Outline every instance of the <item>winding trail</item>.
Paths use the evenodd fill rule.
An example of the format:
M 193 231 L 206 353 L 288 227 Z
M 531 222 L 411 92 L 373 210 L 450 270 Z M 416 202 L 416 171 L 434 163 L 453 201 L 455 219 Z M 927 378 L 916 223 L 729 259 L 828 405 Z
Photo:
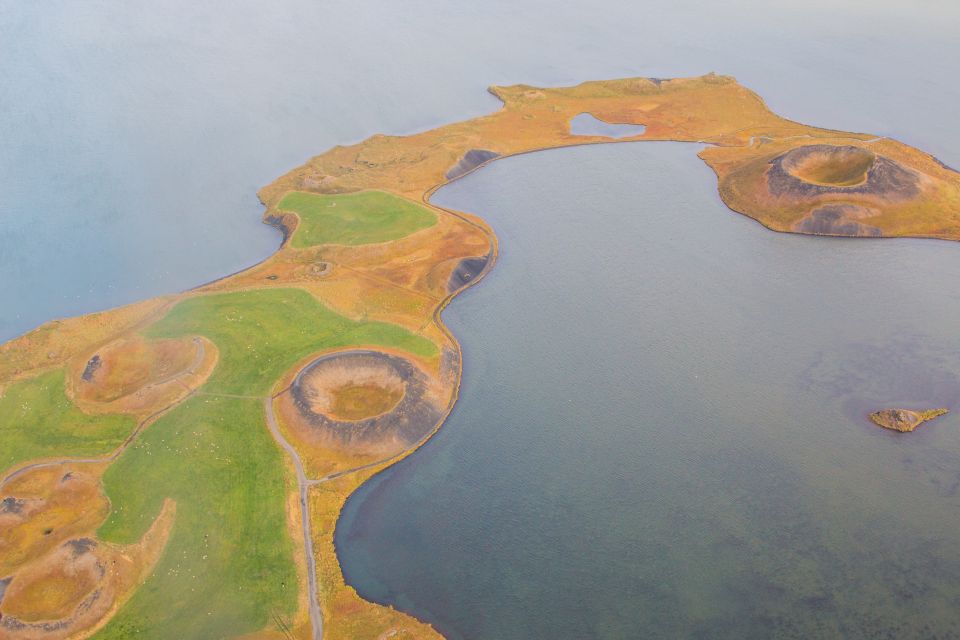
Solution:
M 133 430 L 116 449 L 107 455 L 95 458 L 70 458 L 40 462 L 26 465 L 19 468 L 10 473 L 0 481 L 0 488 L 10 481 L 23 474 L 33 470 L 67 464 L 92 464 L 113 462 L 134 442 L 137 437 L 148 425 L 173 408 L 197 393 L 194 389 L 185 395 L 142 419 Z M 197 348 L 197 353 L 193 362 L 190 367 L 149 385 L 146 387 L 154 386 L 177 379 L 182 376 L 195 374 L 205 359 L 205 347 L 202 340 L 198 337 L 193 337 L 193 341 Z
M 319 605 L 319 593 L 316 566 L 316 559 L 314 553 L 309 512 L 308 497 L 309 488 L 313 483 L 307 478 L 302 461 L 296 450 L 282 434 L 279 428 L 273 409 L 273 397 L 269 396 L 263 399 L 264 410 L 268 427 L 273 437 L 277 442 L 289 455 L 294 465 L 297 475 L 302 528 L 306 558 L 308 578 L 309 609 L 313 640 L 321 640 L 323 635 L 323 622 L 322 615 Z
M 311 487 L 357 472 L 396 462 L 413 453 L 433 437 L 446 421 L 457 402 L 462 374 L 462 351 L 459 343 L 443 322 L 441 316 L 443 311 L 452 299 L 470 287 L 479 283 L 493 267 L 499 254 L 497 237 L 491 229 L 471 219 L 462 213 L 430 203 L 428 198 L 439 188 L 460 179 L 499 158 L 492 158 L 462 175 L 438 184 L 424 194 L 422 203 L 442 214 L 453 216 L 477 229 L 488 238 L 490 248 L 484 268 L 473 278 L 463 286 L 451 292 L 438 303 L 431 318 L 457 352 L 457 358 L 460 365 L 447 407 L 433 429 L 406 450 L 383 459 L 352 468 L 336 472 L 319 478 L 309 478 L 297 450 L 282 434 L 273 407 L 274 399 L 289 390 L 293 383 L 280 390 L 274 395 L 263 399 L 264 410 L 268 427 L 275 441 L 288 453 L 296 470 L 308 576 L 309 609 L 312 629 L 312 640 L 322 640 L 323 634 L 322 612 L 319 605 L 319 589 L 309 513 L 308 493 Z M 314 360 L 310 360 L 293 380 L 299 379 L 303 372 Z M 386 281 L 389 285 L 404 289 L 401 285 Z

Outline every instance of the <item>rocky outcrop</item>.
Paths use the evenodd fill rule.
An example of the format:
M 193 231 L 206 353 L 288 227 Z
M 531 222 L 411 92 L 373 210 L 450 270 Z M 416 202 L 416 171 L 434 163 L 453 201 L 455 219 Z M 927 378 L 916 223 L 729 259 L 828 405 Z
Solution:
M 857 218 L 869 217 L 876 214 L 869 209 L 855 205 L 840 204 L 822 206 L 813 210 L 792 227 L 795 232 L 817 235 L 858 237 L 879 237 L 883 234 L 879 228 L 858 221 Z
M 450 277 L 447 286 L 447 291 L 451 293 L 465 286 L 484 270 L 489 259 L 489 255 L 488 256 L 472 257 L 460 260 Z
M 921 411 L 891 408 L 892 409 L 883 409 L 870 414 L 870 419 L 876 424 L 884 428 L 900 432 L 911 432 L 922 423 L 933 419 L 949 412 L 947 408 L 943 408 Z
M 482 149 L 471 149 L 465 153 L 457 163 L 457 164 L 447 171 L 446 176 L 447 180 L 452 180 L 462 176 L 483 164 L 499 156 L 498 152 Z

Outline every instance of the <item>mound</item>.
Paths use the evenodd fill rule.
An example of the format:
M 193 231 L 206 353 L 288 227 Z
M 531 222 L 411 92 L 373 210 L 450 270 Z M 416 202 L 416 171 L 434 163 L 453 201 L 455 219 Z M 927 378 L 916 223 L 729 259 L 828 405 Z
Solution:
M 142 414 L 149 413 L 174 402 L 206 380 L 216 362 L 216 348 L 212 343 L 199 337 L 174 339 L 146 340 L 140 335 L 115 341 L 101 348 L 87 359 L 74 365 L 71 386 L 74 398 L 84 409 L 98 413 L 111 412 Z

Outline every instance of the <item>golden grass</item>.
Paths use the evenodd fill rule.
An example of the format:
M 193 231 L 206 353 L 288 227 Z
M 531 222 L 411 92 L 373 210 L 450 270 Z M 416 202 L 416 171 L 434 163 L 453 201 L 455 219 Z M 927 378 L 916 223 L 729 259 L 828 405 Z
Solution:
M 7 482 L 0 492 L 0 498 L 13 498 L 21 506 L 16 510 L 0 515 L 0 574 L 13 577 L 0 606 L 0 615 L 17 619 L 28 626 L 18 632 L 22 638 L 40 637 L 51 639 L 85 636 L 104 623 L 132 593 L 159 558 L 171 531 L 176 511 L 174 502 L 168 500 L 143 537 L 133 544 L 120 546 L 95 541 L 95 530 L 108 514 L 108 504 L 100 489 L 99 479 L 105 464 L 92 465 L 56 465 L 29 470 Z
M 487 224 L 472 214 L 448 211 L 425 202 L 450 170 L 468 150 L 481 148 L 508 155 L 577 144 L 610 143 L 607 138 L 575 136 L 568 131 L 571 117 L 585 112 L 607 121 L 646 125 L 640 140 L 676 140 L 710 144 L 698 154 L 717 174 L 719 193 L 728 206 L 776 230 L 788 231 L 815 206 L 825 202 L 854 204 L 875 215 L 864 220 L 887 235 L 912 235 L 960 239 L 960 176 L 939 165 L 933 157 L 893 140 L 810 127 L 781 118 L 768 110 L 761 98 L 728 77 L 712 75 L 658 82 L 641 78 L 583 83 L 574 87 L 544 89 L 523 85 L 490 88 L 504 106 L 493 114 L 405 137 L 376 135 L 356 145 L 332 148 L 260 190 L 268 215 L 293 229 L 298 217 L 278 210 L 277 206 L 287 193 L 342 194 L 373 189 L 421 203 L 437 216 L 437 223 L 386 243 L 296 246 L 290 243 L 259 265 L 193 292 L 156 299 L 105 312 L 47 324 L 0 347 L 0 387 L 42 370 L 66 367 L 75 399 L 88 411 L 111 407 L 140 415 L 165 403 L 176 404 L 202 385 L 217 364 L 216 345 L 209 343 L 202 367 L 181 379 L 169 376 L 184 368 L 188 355 L 182 341 L 144 342 L 137 333 L 179 301 L 208 292 L 294 286 L 308 292 L 328 307 L 354 321 L 372 320 L 396 324 L 445 348 L 457 348 L 436 315 L 447 298 L 446 284 L 459 259 L 496 252 L 496 241 Z M 375 471 L 371 468 L 323 483 L 310 491 L 326 638 L 439 638 L 433 629 L 393 610 L 363 601 L 343 581 L 333 547 L 334 524 L 348 495 Z M 800 178 L 816 184 L 853 185 L 862 179 L 865 159 L 874 155 L 890 158 L 920 177 L 920 195 L 899 201 L 830 195 L 804 201 L 771 197 L 765 180 L 772 158 L 810 143 L 851 146 L 864 150 L 845 160 L 832 160 L 799 168 Z M 96 486 L 99 468 L 75 495 L 65 497 L 39 480 L 60 471 L 35 472 L 7 485 L 3 491 L 35 489 L 44 502 L 39 512 L 58 534 L 42 535 L 37 518 L 0 528 L 0 574 L 49 552 L 70 533 L 86 531 L 102 520 L 106 506 Z M 282 396 L 275 401 L 283 432 L 298 448 L 311 475 L 369 463 L 371 458 L 315 446 L 296 432 Z M 343 389 L 339 403 L 346 414 L 387 404 L 389 398 L 370 389 Z M 441 371 L 439 356 L 418 361 L 431 376 L 437 397 L 451 397 L 459 381 L 459 371 Z M 100 384 L 85 390 L 77 380 L 89 356 L 102 352 L 109 365 Z M 56 606 L 58 588 L 36 587 L 37 610 Z M 302 638 L 309 627 L 301 610 L 292 633 Z M 304 360 L 279 380 L 274 392 L 283 390 Z M 247 637 L 280 638 L 280 632 L 272 627 Z M 100 625 L 111 615 L 101 611 Z M 183 388 L 175 394 L 171 380 Z
M 330 415 L 336 419 L 353 421 L 383 414 L 395 407 L 403 395 L 403 389 L 396 387 L 386 387 L 373 383 L 361 383 L 344 385 L 331 390 L 333 401 L 331 406 Z

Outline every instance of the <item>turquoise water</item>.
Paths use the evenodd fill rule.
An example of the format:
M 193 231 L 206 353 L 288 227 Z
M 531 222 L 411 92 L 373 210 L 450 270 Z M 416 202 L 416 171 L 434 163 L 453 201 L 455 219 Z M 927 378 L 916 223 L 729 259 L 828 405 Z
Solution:
M 698 146 L 675 143 L 628 143 L 558 150 L 502 160 L 436 193 L 437 204 L 482 213 L 499 235 L 502 257 L 489 277 L 452 304 L 443 317 L 463 342 L 466 366 L 460 400 L 448 422 L 424 448 L 360 489 L 349 501 L 335 539 L 347 579 L 367 598 L 396 605 L 433 623 L 450 638 L 946 638 L 960 635 L 960 421 L 953 413 L 903 437 L 869 424 L 866 413 L 884 406 L 960 408 L 960 289 L 960 246 L 938 241 L 827 239 L 774 233 L 728 210 L 718 198 L 713 173 L 695 156 Z

